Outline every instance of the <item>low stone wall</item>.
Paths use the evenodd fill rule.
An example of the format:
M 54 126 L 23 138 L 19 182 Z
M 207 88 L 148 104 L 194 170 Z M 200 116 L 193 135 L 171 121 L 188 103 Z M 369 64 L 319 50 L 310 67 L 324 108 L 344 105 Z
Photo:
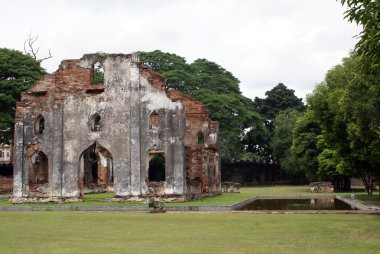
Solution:
M 236 162 L 232 163 L 222 162 L 221 172 L 222 176 L 222 182 L 234 182 L 246 185 L 269 184 L 302 184 L 309 183 L 305 177 L 301 175 L 297 176 L 289 175 L 285 171 L 281 169 L 279 165 L 269 164 L 263 164 L 252 162 Z
M 4 176 L 0 175 L 0 194 L 8 194 L 12 193 L 13 189 L 13 176 Z
M 311 192 L 318 192 L 329 193 L 334 192 L 334 187 L 332 183 L 330 182 L 314 182 L 310 183 L 310 188 Z

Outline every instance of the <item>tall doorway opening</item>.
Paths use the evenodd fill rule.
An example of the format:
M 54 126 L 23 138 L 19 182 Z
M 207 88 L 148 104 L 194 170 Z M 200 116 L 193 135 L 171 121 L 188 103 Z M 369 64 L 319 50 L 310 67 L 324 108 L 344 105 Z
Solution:
M 47 188 L 49 177 L 48 158 L 44 152 L 40 151 L 38 152 L 33 154 L 30 158 L 31 166 L 30 165 L 29 176 L 29 189 L 30 193 L 28 193 L 32 196 L 39 196 L 45 192 L 43 191 L 47 189 Z
M 114 178 L 113 173 L 113 162 L 111 153 L 97 142 L 96 142 L 82 152 L 79 161 L 79 183 L 80 195 L 82 198 L 85 193 L 93 193 L 100 192 L 113 191 L 113 182 Z

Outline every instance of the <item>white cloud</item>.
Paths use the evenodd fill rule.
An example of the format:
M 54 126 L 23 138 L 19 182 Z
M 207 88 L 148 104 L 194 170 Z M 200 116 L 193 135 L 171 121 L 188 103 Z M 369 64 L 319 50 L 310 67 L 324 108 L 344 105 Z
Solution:
M 308 1 L 300 0 L 183 0 L 179 1 L 171 0 L 156 1 L 152 0 L 135 1 L 131 0 L 88 1 L 82 0 L 71 1 L 25 0 L 0 0 L 2 32 L 0 36 L 0 46 L 22 50 L 24 41 L 30 32 L 40 35 L 38 42 L 42 55 L 50 49 L 55 57 L 43 63 L 44 67 L 51 71 L 57 70 L 60 60 L 80 57 L 85 53 L 90 53 L 99 51 L 121 53 L 128 53 L 139 50 L 148 51 L 158 49 L 184 56 L 189 62 L 199 58 L 206 58 L 219 64 L 234 74 L 240 80 L 242 93 L 252 99 L 256 96 L 263 97 L 265 92 L 280 82 L 295 90 L 297 95 L 302 97 L 311 92 L 315 84 L 322 81 L 327 70 L 338 63 L 353 48 L 355 41 L 352 37 L 358 33 L 358 28 L 342 19 L 344 9 L 338 2 L 331 0 Z

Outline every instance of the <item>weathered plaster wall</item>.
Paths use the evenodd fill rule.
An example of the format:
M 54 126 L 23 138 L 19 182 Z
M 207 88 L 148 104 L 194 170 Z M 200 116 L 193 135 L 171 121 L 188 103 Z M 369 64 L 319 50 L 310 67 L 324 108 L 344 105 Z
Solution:
M 220 171 L 220 166 L 218 128 L 218 123 L 209 119 L 209 113 L 206 107 L 201 103 L 185 95 L 178 91 L 171 91 L 170 95 L 172 99 L 181 101 L 185 110 L 186 119 L 185 138 L 184 142 L 186 149 L 186 173 L 189 192 L 194 194 L 205 193 L 220 193 L 220 180 L 221 176 Z M 197 143 L 197 136 L 200 132 L 204 137 L 204 143 Z
M 31 171 L 33 154 L 42 152 L 48 157 L 48 172 L 49 180 L 43 194 L 49 197 L 79 197 L 83 192 L 83 168 L 80 164 L 80 157 L 85 150 L 95 143 L 108 151 L 112 156 L 113 180 L 113 189 L 116 196 L 137 196 L 149 194 L 148 170 L 150 153 L 163 152 L 165 156 L 165 181 L 160 186 L 159 194 L 172 195 L 184 195 L 193 190 L 187 186 L 190 182 L 199 181 L 200 185 L 196 192 L 220 192 L 220 165 L 218 157 L 217 123 L 208 120 L 208 111 L 202 104 L 176 91 L 167 91 L 164 78 L 138 63 L 137 55 L 99 55 L 86 55 L 79 60 L 66 60 L 62 62 L 57 72 L 47 76 L 22 95 L 22 101 L 17 104 L 15 134 L 14 198 L 31 197 L 29 175 Z M 92 84 L 93 76 L 93 65 L 98 62 L 104 67 L 104 84 Z M 91 120 L 96 113 L 101 117 L 100 130 L 91 131 Z M 41 135 L 36 132 L 36 120 L 42 116 L 45 120 L 45 130 Z M 200 130 L 206 136 L 206 142 L 201 146 L 196 143 L 196 135 Z M 152 128 L 150 121 L 152 112 L 159 115 L 158 126 Z M 206 175 L 211 171 L 206 169 L 212 160 L 216 166 L 212 178 Z

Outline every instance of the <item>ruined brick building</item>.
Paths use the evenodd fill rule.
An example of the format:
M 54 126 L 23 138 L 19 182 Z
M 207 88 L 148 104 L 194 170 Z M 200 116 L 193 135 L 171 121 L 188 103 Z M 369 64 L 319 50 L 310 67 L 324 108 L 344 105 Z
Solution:
M 139 62 L 137 54 L 88 54 L 77 60 L 64 60 L 56 72 L 46 76 L 23 94 L 16 108 L 14 178 L 13 200 L 27 200 L 32 197 L 44 197 L 49 200 L 81 198 L 85 192 L 109 190 L 122 197 L 153 195 L 182 196 L 220 193 L 220 164 L 218 134 L 218 124 L 208 118 L 209 113 L 203 104 L 178 91 L 167 89 L 164 78 Z

